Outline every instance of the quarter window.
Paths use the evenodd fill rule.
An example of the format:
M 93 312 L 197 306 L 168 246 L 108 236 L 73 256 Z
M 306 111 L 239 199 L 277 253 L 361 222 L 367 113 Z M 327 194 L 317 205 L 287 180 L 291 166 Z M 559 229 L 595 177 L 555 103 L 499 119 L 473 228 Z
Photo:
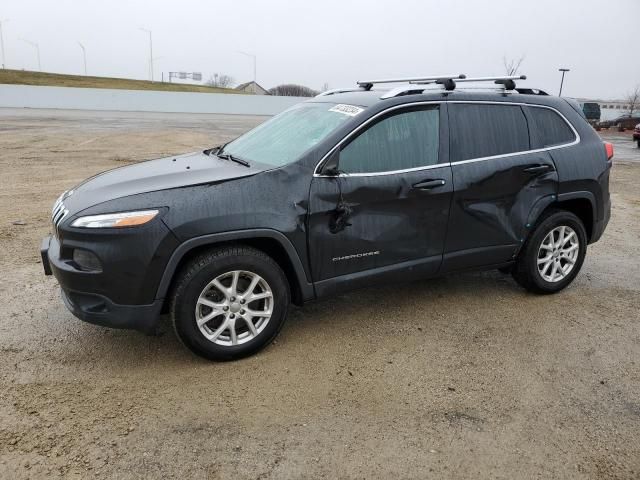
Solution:
M 574 133 L 566 122 L 554 111 L 548 108 L 534 107 L 529 107 L 528 111 L 531 122 L 531 129 L 533 148 L 544 148 L 573 142 L 576 138 Z
M 439 107 L 431 107 L 427 109 L 400 112 L 384 118 L 365 130 L 340 151 L 339 169 L 346 173 L 364 173 L 383 172 L 408 169 L 432 165 L 438 163 L 439 134 Z
M 530 150 L 529 135 L 526 119 L 519 105 L 458 104 L 450 104 L 450 127 L 451 149 L 450 156 L 452 162 L 494 156 Z

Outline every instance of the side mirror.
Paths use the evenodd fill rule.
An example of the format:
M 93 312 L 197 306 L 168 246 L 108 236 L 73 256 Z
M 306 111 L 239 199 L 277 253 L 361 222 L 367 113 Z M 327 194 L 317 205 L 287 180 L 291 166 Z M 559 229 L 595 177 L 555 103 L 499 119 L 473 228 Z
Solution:
M 339 162 L 340 152 L 337 147 L 330 155 L 324 165 L 321 172 L 322 175 L 331 176 L 339 176 Z

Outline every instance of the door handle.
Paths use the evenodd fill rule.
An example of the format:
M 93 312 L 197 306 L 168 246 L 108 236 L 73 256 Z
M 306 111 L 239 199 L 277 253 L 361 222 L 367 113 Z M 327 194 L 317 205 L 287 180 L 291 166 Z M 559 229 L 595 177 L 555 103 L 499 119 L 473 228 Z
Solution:
M 540 164 L 542 165 L 537 165 L 525 168 L 523 170 L 528 173 L 539 173 L 544 172 L 549 170 L 553 170 L 552 166 L 548 164 Z
M 427 180 L 420 182 L 417 183 L 412 186 L 414 189 L 427 190 L 435 188 L 444 186 L 447 182 L 443 179 L 434 179 L 432 180 Z

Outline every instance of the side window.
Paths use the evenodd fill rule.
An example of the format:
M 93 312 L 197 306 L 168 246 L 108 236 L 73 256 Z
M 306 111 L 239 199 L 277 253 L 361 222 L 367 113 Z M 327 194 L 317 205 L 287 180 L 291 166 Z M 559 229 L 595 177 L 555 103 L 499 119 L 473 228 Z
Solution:
M 531 121 L 531 136 L 533 148 L 544 148 L 573 142 L 576 138 L 574 133 L 566 122 L 554 111 L 548 108 L 534 107 L 526 107 Z
M 452 103 L 449 108 L 451 149 L 450 156 L 452 162 L 525 151 L 530 149 L 527 121 L 519 105 L 469 104 L 456 104 Z
M 340 153 L 339 169 L 346 173 L 367 173 L 393 171 L 432 165 L 438 163 L 439 136 L 439 107 L 431 107 L 427 109 L 401 112 L 386 117 L 369 127 L 343 148 Z

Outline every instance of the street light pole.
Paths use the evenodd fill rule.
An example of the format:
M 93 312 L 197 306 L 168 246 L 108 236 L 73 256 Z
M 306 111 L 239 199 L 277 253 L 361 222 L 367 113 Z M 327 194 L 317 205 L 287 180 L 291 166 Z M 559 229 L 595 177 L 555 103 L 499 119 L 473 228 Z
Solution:
M 80 42 L 78 40 L 78 44 L 82 50 L 83 54 L 84 68 L 84 73 L 86 77 L 87 75 L 87 70 L 86 51 L 84 45 Z
M 257 58 L 255 54 L 247 53 L 248 52 L 239 51 L 238 53 L 252 58 L 253 59 L 254 75 L 253 81 L 256 82 L 257 76 Z
M 563 95 L 562 94 L 563 85 L 564 81 L 565 73 L 570 71 L 570 69 L 564 68 L 559 68 L 559 71 L 562 72 L 561 82 L 559 92 L 559 96 Z
M 147 32 L 149 35 L 149 46 L 150 50 L 149 57 L 149 66 L 150 78 L 152 82 L 154 80 L 153 63 L 153 54 L 152 35 L 152 31 L 144 28 L 140 28 L 140 30 Z
M 3 19 L 5 20 L 0 20 L 0 50 L 2 54 L 2 69 L 6 68 L 5 64 L 6 64 L 5 52 L 4 45 L 3 31 L 2 26 L 3 22 L 5 22 L 10 21 L 7 19 Z
M 42 71 L 41 67 L 40 52 L 39 46 L 38 43 L 25 39 L 20 39 L 26 43 L 30 44 L 32 46 L 36 49 L 38 66 L 38 71 Z

